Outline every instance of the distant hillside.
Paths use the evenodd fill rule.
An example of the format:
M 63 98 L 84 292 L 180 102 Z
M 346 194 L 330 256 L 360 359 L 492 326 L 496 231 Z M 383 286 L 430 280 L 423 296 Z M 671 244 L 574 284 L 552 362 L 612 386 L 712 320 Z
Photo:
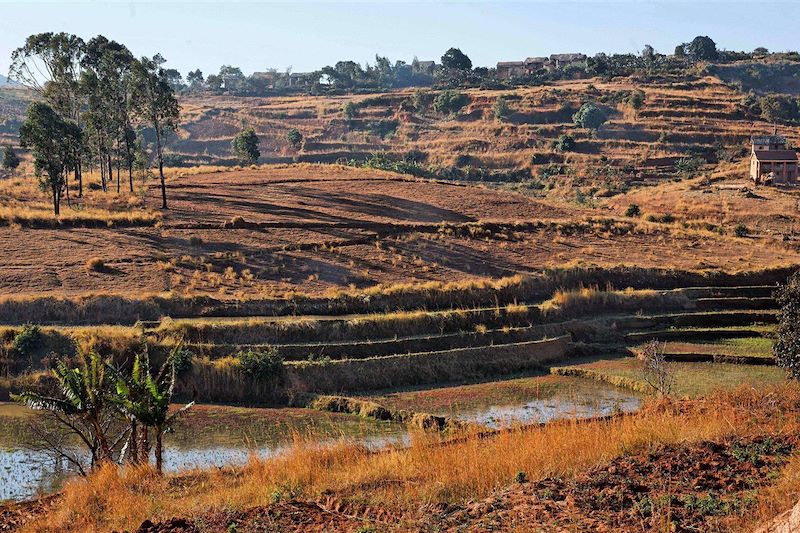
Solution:
M 417 92 L 409 90 L 367 96 L 303 96 L 256 98 L 202 95 L 183 97 L 180 133 L 170 141 L 170 164 L 233 164 L 230 152 L 231 138 L 245 125 L 254 127 L 260 138 L 261 162 L 284 163 L 293 161 L 330 163 L 353 159 L 367 159 L 377 152 L 395 160 L 405 159 L 404 170 L 433 169 L 437 177 L 459 177 L 469 171 L 471 180 L 515 182 L 542 196 L 556 186 L 565 186 L 574 195 L 574 186 L 586 187 L 586 194 L 609 194 L 634 184 L 672 179 L 682 172 L 675 166 L 681 159 L 716 163 L 720 160 L 737 160 L 745 155 L 750 133 L 772 131 L 772 125 L 745 117 L 738 106 L 742 95 L 715 78 L 637 80 L 632 78 L 563 81 L 552 85 L 504 90 L 464 90 L 468 103 L 455 116 L 437 112 L 432 104 L 439 91 Z M 595 102 L 609 119 L 596 134 L 573 125 L 572 117 L 583 102 Z M 287 132 L 294 127 L 305 137 L 302 149 L 296 151 L 286 139 Z M 644 92 L 644 103 L 637 112 L 625 102 L 635 88 Z M 502 95 L 509 109 L 504 120 L 495 118 L 495 104 Z M 781 127 L 781 133 L 799 141 L 793 128 Z M 569 136 L 563 146 L 556 143 L 561 136 Z M 344 105 L 353 102 L 346 117 Z
M 18 86 L 19 84 L 13 81 L 2 75 L 0 75 L 0 87 L 5 86 Z
M 768 63 L 755 61 L 713 65 L 708 66 L 708 72 L 718 77 L 725 82 L 732 83 L 740 87 L 743 92 L 754 91 L 759 94 L 772 93 L 800 94 L 800 63 L 788 61 L 780 61 Z

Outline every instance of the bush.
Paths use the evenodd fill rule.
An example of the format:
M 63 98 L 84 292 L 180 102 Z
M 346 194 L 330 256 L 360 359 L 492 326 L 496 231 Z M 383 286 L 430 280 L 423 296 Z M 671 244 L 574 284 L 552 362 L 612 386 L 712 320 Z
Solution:
M 629 94 L 625 100 L 626 105 L 636 111 L 637 111 L 643 106 L 644 102 L 645 96 L 644 92 L 639 89 L 635 89 Z
M 553 149 L 559 152 L 566 152 L 574 150 L 576 143 L 574 137 L 568 134 L 561 134 L 556 141 L 553 142 Z
M 411 102 L 415 110 L 419 112 L 423 111 L 428 108 L 432 101 L 433 101 L 433 97 L 431 93 L 423 90 L 418 89 L 414 91 L 411 97 Z
M 592 130 L 596 130 L 606 122 L 607 118 L 604 112 L 594 104 L 590 103 L 584 103 L 581 107 L 573 116 L 573 122 L 579 127 Z
M 446 90 L 437 95 L 433 102 L 433 107 L 436 112 L 443 114 L 453 114 L 457 113 L 465 106 L 469 103 L 469 98 L 466 94 L 456 91 L 450 90 Z
M 497 120 L 503 120 L 507 118 L 512 112 L 507 99 L 502 96 L 496 99 L 492 109 L 494 118 Z
M 647 215 L 646 219 L 648 222 L 665 223 L 671 223 L 675 221 L 675 217 L 670 213 L 663 214 L 651 214 Z
M 201 246 L 203 243 L 203 239 L 197 236 L 190 236 L 188 240 L 188 244 L 191 246 L 196 247 Z
M 192 370 L 194 355 L 194 353 L 189 350 L 182 347 L 177 347 L 169 354 L 170 361 L 174 366 L 176 375 L 181 376 L 187 374 Z
M 25 358 L 31 357 L 41 344 L 42 338 L 42 333 L 39 325 L 26 324 L 19 333 L 16 334 L 12 342 L 12 351 L 19 356 Z
M 297 129 L 293 128 L 288 131 L 287 136 L 287 140 L 294 148 L 298 150 L 301 148 L 303 140 L 303 136 Z
M 343 115 L 347 120 L 351 120 L 357 116 L 358 111 L 358 107 L 353 101 L 349 101 L 343 105 Z
M 734 231 L 734 235 L 737 237 L 747 237 L 749 234 L 749 230 L 746 226 L 742 224 L 738 224 L 735 228 Z
M 101 272 L 105 270 L 106 266 L 103 260 L 97 257 L 92 257 L 85 263 L 85 267 L 87 271 Z
M 626 210 L 625 215 L 627 217 L 638 217 L 642 214 L 641 213 L 640 207 L 636 204 L 630 204 Z
M 233 153 L 241 164 L 255 164 L 260 156 L 260 151 L 258 147 L 259 141 L 254 129 L 251 127 L 241 131 L 236 135 L 231 144 Z
M 255 379 L 262 381 L 279 381 L 282 376 L 283 370 L 283 360 L 274 348 L 267 349 L 251 349 L 239 352 L 237 355 L 241 369 L 247 375 Z
M 800 379 L 800 271 L 791 276 L 786 285 L 781 288 L 776 295 L 780 309 L 779 321 L 773 351 L 777 365 L 788 370 L 791 379 Z

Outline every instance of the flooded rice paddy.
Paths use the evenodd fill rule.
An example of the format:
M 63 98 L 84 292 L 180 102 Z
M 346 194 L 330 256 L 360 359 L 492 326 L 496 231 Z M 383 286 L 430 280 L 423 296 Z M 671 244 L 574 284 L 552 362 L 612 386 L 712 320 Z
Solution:
M 398 424 L 370 420 L 351 415 L 296 408 L 252 408 L 211 405 L 198 405 L 193 408 L 165 438 L 164 468 L 170 472 L 246 463 L 252 455 L 265 458 L 281 452 L 299 441 L 323 444 L 345 439 L 372 448 L 406 442 L 408 435 L 405 428 Z M 447 415 L 493 428 L 550 421 L 561 418 L 582 418 L 636 410 L 643 400 L 639 395 L 593 381 L 559 376 L 534 376 L 501 381 L 421 390 L 395 392 L 369 397 L 390 407 Z M 0 499 L 26 499 L 58 490 L 66 478 L 75 473 L 67 463 L 42 448 L 30 426 L 40 415 L 16 404 L 0 403 Z

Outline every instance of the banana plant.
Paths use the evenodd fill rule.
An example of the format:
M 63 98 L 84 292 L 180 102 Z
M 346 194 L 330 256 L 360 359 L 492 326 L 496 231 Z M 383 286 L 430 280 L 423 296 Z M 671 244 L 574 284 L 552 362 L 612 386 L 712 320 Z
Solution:
M 113 392 L 111 388 L 113 384 L 107 377 L 109 366 L 98 354 L 92 352 L 88 354 L 78 355 L 78 368 L 71 368 L 63 361 L 59 361 L 52 373 L 60 387 L 63 397 L 59 398 L 47 396 L 34 392 L 28 391 L 18 395 L 11 395 L 14 400 L 25 404 L 32 409 L 49 411 L 81 439 L 91 452 L 92 467 L 101 461 L 113 460 L 111 449 L 107 433 L 110 419 L 109 398 Z
M 120 410 L 128 418 L 131 429 L 129 438 L 132 460 L 145 463 L 149 457 L 149 429 L 153 428 L 155 435 L 155 450 L 156 470 L 161 474 L 163 462 L 163 435 L 171 426 L 175 420 L 194 405 L 193 401 L 170 414 L 169 409 L 172 399 L 176 380 L 175 357 L 178 346 L 155 376 L 151 373 L 149 356 L 146 350 L 135 357 L 130 375 L 117 373 L 116 378 L 117 404 Z M 138 444 L 136 443 L 139 426 L 142 426 Z

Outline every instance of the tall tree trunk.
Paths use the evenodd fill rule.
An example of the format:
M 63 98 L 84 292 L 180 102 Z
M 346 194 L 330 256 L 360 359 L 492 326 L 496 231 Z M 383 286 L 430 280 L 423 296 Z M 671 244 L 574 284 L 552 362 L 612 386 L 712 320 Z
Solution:
M 110 153 L 110 148 L 106 155 L 107 165 L 108 179 L 109 181 L 113 181 L 113 170 L 112 159 Z
M 159 123 L 155 122 L 156 128 L 157 152 L 158 156 L 159 168 L 159 173 L 161 185 L 162 201 L 162 209 L 168 209 L 167 200 L 165 181 L 163 170 L 163 158 L 161 140 L 161 136 L 158 130 L 158 124 Z
M 129 178 L 130 192 L 133 193 L 134 191 L 133 178 L 133 160 L 130 142 L 129 131 L 131 130 L 129 122 L 127 125 L 126 123 L 125 138 L 126 158 L 128 169 Z
M 58 217 L 60 213 L 60 202 L 59 193 L 56 189 L 55 187 L 52 188 L 53 196 L 53 200 L 54 214 L 57 218 Z
M 66 198 L 68 206 L 71 207 L 71 201 L 69 193 L 69 182 L 68 184 L 69 176 L 69 171 L 65 169 L 64 176 L 64 189 L 66 194 Z
M 156 444 L 155 450 L 156 468 L 157 471 L 160 475 L 162 472 L 162 454 L 163 450 L 162 445 L 162 437 L 163 435 L 161 430 L 157 427 Z
M 75 180 L 78 184 L 78 192 L 77 197 L 80 198 L 82 197 L 82 180 L 80 170 L 80 164 L 76 162 L 76 165 L 74 169 L 74 178 Z
M 105 434 L 102 429 L 96 417 L 92 422 L 99 442 L 102 453 L 101 460 L 111 460 L 111 453 Z
M 102 143 L 98 138 L 98 166 L 100 171 L 101 177 L 101 187 L 104 192 L 107 190 L 105 170 L 104 155 L 102 148 Z

